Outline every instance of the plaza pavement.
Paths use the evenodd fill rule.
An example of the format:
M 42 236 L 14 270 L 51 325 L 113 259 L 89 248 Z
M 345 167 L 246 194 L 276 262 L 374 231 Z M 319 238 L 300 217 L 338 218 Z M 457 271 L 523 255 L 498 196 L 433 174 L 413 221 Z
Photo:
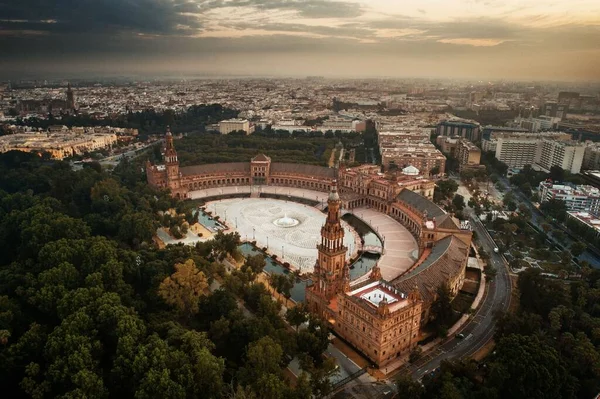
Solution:
M 391 217 L 370 208 L 357 208 L 348 211 L 369 225 L 384 241 L 384 252 L 379 261 L 379 266 L 383 279 L 390 281 L 407 271 L 416 261 L 415 254 L 418 247 L 417 242 L 407 229 Z M 255 192 L 283 195 L 299 198 L 305 198 L 318 201 L 317 208 L 323 209 L 329 194 L 321 191 L 308 190 L 300 188 L 271 186 L 235 186 L 227 187 L 211 188 L 190 192 L 190 197 L 195 200 L 229 194 L 248 194 Z
M 418 248 L 417 242 L 408 230 L 398 222 L 388 215 L 379 212 L 373 209 L 361 207 L 348 211 L 369 225 L 384 240 L 384 251 L 378 263 L 383 279 L 390 281 L 407 271 L 416 261 L 415 255 Z

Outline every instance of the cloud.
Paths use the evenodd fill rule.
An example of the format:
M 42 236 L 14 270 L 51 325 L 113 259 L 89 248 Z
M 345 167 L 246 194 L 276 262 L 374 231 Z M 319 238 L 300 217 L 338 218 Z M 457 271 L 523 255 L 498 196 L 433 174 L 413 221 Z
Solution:
M 496 46 L 505 42 L 504 40 L 498 39 L 484 39 L 462 38 L 456 38 L 454 39 L 441 39 L 437 41 L 440 43 L 452 44 L 461 45 L 467 45 L 477 47 L 489 47 Z
M 202 27 L 195 17 L 181 13 L 181 7 L 189 8 L 183 4 L 176 4 L 170 1 L 158 0 L 105 0 L 101 1 L 73 0 L 19 0 L 0 3 L 0 20 L 4 21 L 0 26 L 5 29 L 20 28 L 25 28 L 29 25 L 38 25 L 40 21 L 52 20 L 57 22 L 44 28 L 51 33 L 89 33 L 100 32 L 108 34 L 115 32 L 128 31 L 158 34 L 168 34 L 181 33 L 182 27 L 189 29 L 197 29 Z M 18 22 L 5 22 L 15 20 Z
M 0 0 L 0 67 L 12 63 L 30 66 L 29 60 L 46 60 L 51 56 L 54 64 L 66 59 L 73 67 L 96 60 L 110 68 L 144 62 L 144 69 L 156 64 L 171 68 L 195 64 L 219 70 L 225 65 L 224 58 L 242 68 L 278 68 L 278 59 L 291 71 L 309 67 L 304 60 L 312 60 L 309 68 L 331 70 L 329 65 L 340 65 L 339 70 L 357 68 L 362 73 L 388 70 L 394 73 L 402 73 L 405 63 L 412 63 L 417 72 L 419 62 L 450 74 L 456 73 L 455 58 L 471 68 L 470 60 L 485 71 L 491 71 L 490 59 L 500 63 L 508 61 L 533 68 L 558 68 L 559 64 L 575 59 L 592 75 L 600 73 L 589 65 L 600 60 L 600 26 L 588 23 L 564 23 L 550 27 L 544 14 L 532 15 L 528 23 L 504 16 L 462 16 L 458 18 L 435 18 L 432 8 L 414 9 L 411 16 L 380 12 L 382 8 L 374 10 L 366 0 L 25 0 Z M 356 67 L 353 59 L 373 59 L 372 66 Z M 291 60 L 299 60 L 300 65 L 294 67 Z M 343 66 L 340 60 L 349 61 L 349 66 Z M 262 59 L 276 63 L 267 66 Z M 563 72 L 576 67 L 563 66 Z M 45 61 L 39 68 L 50 68 Z M 543 59 L 548 66 L 539 66 Z
M 227 1 L 221 0 L 206 1 L 201 3 L 201 7 L 208 8 L 206 9 L 221 7 L 251 7 L 260 10 L 288 10 L 296 12 L 300 16 L 306 18 L 352 18 L 357 17 L 363 14 L 364 10 L 358 3 L 352 2 L 332 0 L 231 0 Z

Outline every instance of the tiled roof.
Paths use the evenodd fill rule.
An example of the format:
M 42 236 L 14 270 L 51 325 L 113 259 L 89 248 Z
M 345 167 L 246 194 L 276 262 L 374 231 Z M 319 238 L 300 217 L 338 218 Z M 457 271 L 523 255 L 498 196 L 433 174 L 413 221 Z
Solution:
M 272 174 L 279 173 L 302 174 L 322 178 L 326 178 L 335 179 L 335 168 L 329 168 L 321 166 L 305 164 L 285 163 L 276 162 L 271 164 L 270 173 Z
M 429 256 L 420 264 L 414 269 L 392 281 L 393 285 L 400 290 L 406 292 L 410 292 L 416 285 L 425 302 L 431 303 L 436 295 L 436 291 L 440 285 L 446 283 L 457 275 L 462 267 L 468 255 L 466 244 L 461 241 L 452 235 L 437 242 L 434 246 Z
M 259 154 L 253 158 L 252 157 L 252 161 L 262 162 L 266 162 L 271 161 L 271 159 L 265 155 L 261 153 L 262 154 Z
M 436 227 L 446 229 L 450 229 L 459 230 L 459 228 L 456 224 L 453 219 L 450 215 L 446 214 L 436 219 Z
M 221 173 L 244 172 L 250 173 L 250 162 L 237 162 L 235 163 L 221 163 L 198 165 L 183 167 L 180 168 L 180 172 L 185 176 L 200 175 L 206 174 Z
M 403 189 L 400 193 L 397 198 L 397 199 L 410 205 L 416 209 L 423 213 L 426 211 L 428 217 L 440 217 L 446 214 L 440 207 L 431 201 L 417 193 L 407 189 Z

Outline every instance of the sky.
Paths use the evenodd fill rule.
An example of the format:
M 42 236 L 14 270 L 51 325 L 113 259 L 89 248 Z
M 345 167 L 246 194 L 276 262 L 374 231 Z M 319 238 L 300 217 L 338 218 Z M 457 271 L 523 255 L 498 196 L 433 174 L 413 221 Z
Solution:
M 64 76 L 92 74 L 128 74 L 302 76 L 317 75 L 329 77 L 415 77 L 531 80 L 600 81 L 600 0 L 229 0 L 0 0 L 0 76 L 12 74 L 60 74 Z

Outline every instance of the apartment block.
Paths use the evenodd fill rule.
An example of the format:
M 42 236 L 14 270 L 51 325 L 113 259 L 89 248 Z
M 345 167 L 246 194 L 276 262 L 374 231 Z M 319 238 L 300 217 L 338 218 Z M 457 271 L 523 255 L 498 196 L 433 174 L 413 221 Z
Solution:
M 251 134 L 254 129 L 251 129 L 250 122 L 245 119 L 231 119 L 227 120 L 219 121 L 219 132 L 222 134 L 228 134 L 235 131 L 243 131 L 247 134 Z
M 587 185 L 578 185 L 580 186 L 554 184 L 550 181 L 545 181 L 540 183 L 538 189 L 541 203 L 554 199 L 564 201 L 568 211 L 573 212 L 588 212 L 596 215 L 600 214 L 600 189 Z

